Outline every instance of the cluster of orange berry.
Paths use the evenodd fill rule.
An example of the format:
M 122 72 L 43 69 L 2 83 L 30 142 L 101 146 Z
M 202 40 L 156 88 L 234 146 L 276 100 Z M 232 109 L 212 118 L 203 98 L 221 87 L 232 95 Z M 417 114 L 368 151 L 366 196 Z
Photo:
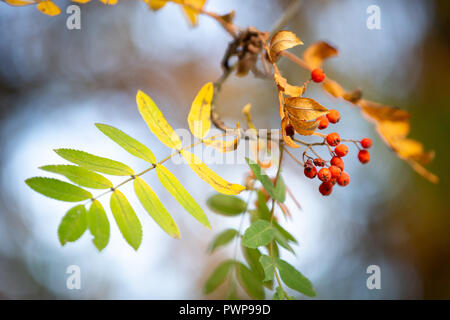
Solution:
M 312 158 L 308 156 L 309 159 L 304 163 L 304 172 L 305 176 L 311 179 L 316 177 L 322 182 L 319 188 L 320 193 L 325 196 L 331 194 L 333 187 L 337 184 L 344 187 L 348 185 L 350 181 L 350 177 L 348 173 L 344 171 L 344 161 L 342 158 L 348 154 L 349 150 L 348 146 L 341 143 L 341 139 L 338 133 L 334 132 L 327 135 L 324 142 L 328 145 L 332 157 L 328 162 L 321 158 Z M 363 148 L 359 150 L 358 159 L 363 164 L 370 162 L 370 154 L 368 150 L 372 145 L 371 138 L 365 138 L 359 141 L 349 140 L 357 144 L 359 149 L 358 143 Z M 336 110 L 330 110 L 328 114 L 319 118 L 320 123 L 318 128 L 322 130 L 328 127 L 329 123 L 336 124 L 340 119 L 340 113 Z M 311 78 L 314 82 L 322 82 L 326 76 L 321 69 L 316 69 L 312 71 Z M 321 167 L 319 171 L 316 167 Z

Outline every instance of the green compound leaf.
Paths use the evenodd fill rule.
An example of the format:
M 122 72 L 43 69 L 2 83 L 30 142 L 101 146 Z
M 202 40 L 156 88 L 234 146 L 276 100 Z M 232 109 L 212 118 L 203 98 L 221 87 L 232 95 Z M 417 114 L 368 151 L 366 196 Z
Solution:
M 101 251 L 106 247 L 109 241 L 110 233 L 110 224 L 104 209 L 101 204 L 98 200 L 94 200 L 91 205 L 87 215 L 87 222 L 90 232 L 94 237 L 92 241 L 98 250 Z
M 240 284 L 244 290 L 250 297 L 255 299 L 262 300 L 265 298 L 265 294 L 262 281 L 257 275 L 251 271 L 248 267 L 241 263 L 237 263 L 235 267 L 236 267 L 236 273 L 238 280 Z
M 249 159 L 250 158 L 245 158 L 249 166 L 257 179 L 260 181 L 264 188 L 266 190 L 270 197 L 280 202 L 284 202 L 285 198 L 284 200 L 282 196 L 281 190 L 277 191 L 276 193 L 275 188 L 271 180 L 265 173 L 261 167 L 255 162 Z
M 284 300 L 285 298 L 285 296 L 282 289 L 279 286 L 278 288 L 277 286 L 276 291 L 273 297 L 273 300 Z
M 82 151 L 71 149 L 63 149 L 54 150 L 58 155 L 67 160 L 78 165 L 90 170 L 107 174 L 112 175 L 125 176 L 134 174 L 133 170 L 126 165 L 117 161 L 93 155 L 89 153 Z
M 281 174 L 279 174 L 276 182 L 275 191 L 275 196 L 274 198 L 281 203 L 284 203 L 286 199 L 286 186 L 283 179 L 282 178 Z
M 212 273 L 207 280 L 204 287 L 204 293 L 207 294 L 211 293 L 215 290 L 225 281 L 236 262 L 237 261 L 231 260 L 227 260 L 223 262 L 212 272 Z
M 111 196 L 110 203 L 111 209 L 117 224 L 123 236 L 129 245 L 133 247 L 136 251 L 138 249 L 141 243 L 142 239 L 142 226 L 133 209 L 124 195 L 118 190 L 114 190 Z
M 156 165 L 156 171 L 158 178 L 161 183 L 172 196 L 179 202 L 182 207 L 203 225 L 211 230 L 211 227 L 207 217 L 203 210 L 193 198 L 186 190 L 181 184 L 178 180 L 168 169 L 160 165 Z
M 302 273 L 297 270 L 291 265 L 285 261 L 278 258 L 276 258 L 275 261 L 276 266 L 279 270 L 280 276 L 283 281 L 288 287 L 301 293 L 307 296 L 312 297 L 316 296 L 316 293 L 313 288 L 312 284 Z
M 25 180 L 26 184 L 35 191 L 53 199 L 70 202 L 77 202 L 92 198 L 92 194 L 89 192 L 79 187 L 63 181 L 56 179 L 52 178 L 40 177 L 35 177 Z
M 261 255 L 259 259 L 260 264 L 261 264 L 264 271 L 265 276 L 263 281 L 270 281 L 274 279 L 274 275 L 275 269 L 274 263 L 271 257 L 270 257 L 266 255 Z
M 210 246 L 209 251 L 211 253 L 213 253 L 216 249 L 229 243 L 237 236 L 240 235 L 238 231 L 234 229 L 227 229 L 217 235 L 214 239 Z
M 103 133 L 127 151 L 131 154 L 148 162 L 152 164 L 156 164 L 156 159 L 153 154 L 151 150 L 144 145 L 117 128 L 105 124 L 95 123 L 96 127 Z
M 262 220 L 258 220 L 250 225 L 245 232 L 242 240 L 242 244 L 250 248 L 255 248 L 266 245 L 272 241 L 274 237 L 274 233 L 273 229 L 271 225 L 268 221 Z
M 245 212 L 247 207 L 244 201 L 238 197 L 230 195 L 218 194 L 212 196 L 207 200 L 207 204 L 210 209 L 216 213 L 226 216 L 235 216 Z
M 174 238 L 180 238 L 180 233 L 177 225 L 169 213 L 163 205 L 157 196 L 147 183 L 142 179 L 137 176 L 134 182 L 134 187 L 136 194 L 140 201 L 143 206 L 150 215 L 159 226 L 169 235 Z
M 87 229 L 87 213 L 85 207 L 82 205 L 77 205 L 69 210 L 63 218 L 59 226 L 58 231 L 58 235 L 60 243 L 64 246 L 68 242 L 73 242 L 79 239 Z
M 39 168 L 41 169 L 50 172 L 62 175 L 71 181 L 81 186 L 89 188 L 98 189 L 107 189 L 113 187 L 112 183 L 107 179 L 101 175 L 79 166 L 71 165 L 46 165 Z

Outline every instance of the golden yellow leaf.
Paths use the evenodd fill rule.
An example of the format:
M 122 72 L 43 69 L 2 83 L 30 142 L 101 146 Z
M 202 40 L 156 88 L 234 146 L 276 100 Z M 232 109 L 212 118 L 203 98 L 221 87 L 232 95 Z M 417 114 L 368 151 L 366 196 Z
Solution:
M 252 129 L 256 129 L 252 121 L 251 110 L 251 104 L 249 103 L 243 107 L 242 112 L 246 118 L 248 128 Z
M 200 159 L 192 153 L 188 151 L 184 150 L 180 150 L 180 153 L 191 168 L 199 177 L 213 187 L 217 191 L 220 193 L 230 195 L 236 195 L 245 190 L 244 186 L 237 184 L 233 184 L 228 182 L 219 176 L 213 171 Z
M 109 5 L 113 5 L 117 4 L 118 0 L 99 0 L 103 3 Z
M 369 117 L 378 121 L 382 121 L 386 120 L 393 121 L 401 121 L 406 120 L 410 118 L 410 114 L 406 111 L 402 110 L 398 108 L 385 105 L 362 99 L 357 103 L 362 109 L 363 113 Z
M 272 37 L 269 48 L 270 50 L 270 58 L 274 63 L 278 57 L 279 53 L 290 48 L 294 47 L 298 45 L 303 45 L 303 42 L 292 32 L 283 30 L 278 32 Z
M 328 113 L 328 109 L 324 107 L 314 100 L 309 98 L 295 97 L 286 97 L 284 100 L 285 109 L 291 119 L 292 116 L 299 120 L 306 121 L 314 120 Z
M 234 140 L 230 141 L 223 140 L 219 140 L 216 138 L 208 139 L 204 139 L 203 141 L 206 145 L 214 148 L 218 150 L 223 153 L 236 150 L 239 144 L 241 137 L 240 125 L 238 121 L 236 125 L 236 130 L 230 130 L 231 132 L 227 131 L 226 135 L 232 135 L 236 136 Z
M 293 141 L 291 137 L 286 134 L 286 131 L 287 127 L 291 125 L 289 121 L 289 120 L 288 116 L 286 116 L 282 119 L 281 124 L 283 141 L 287 144 L 286 145 L 293 148 L 299 148 L 299 145 L 298 145 Z
M 60 10 L 58 6 L 51 1 L 44 1 L 38 3 L 37 8 L 39 10 L 43 13 L 47 15 L 52 16 L 59 15 L 61 11 Z
M 423 177 L 430 181 L 430 182 L 435 183 L 435 184 L 439 182 L 439 178 L 434 174 L 430 172 L 421 165 L 415 161 L 413 160 L 407 160 L 407 161 L 414 170 Z
M 192 26 L 196 26 L 198 22 L 198 18 L 199 10 L 202 9 L 206 2 L 206 0 L 183 0 L 185 1 L 180 1 L 184 4 L 188 4 L 183 6 L 184 11 L 188 19 L 188 20 Z
M 337 49 L 325 42 L 317 42 L 310 45 L 305 51 L 303 55 L 304 60 L 311 69 L 320 68 L 324 60 L 337 55 L 338 53 Z
M 391 146 L 396 153 L 397 153 L 399 157 L 404 159 L 413 158 L 420 158 L 424 151 L 423 145 L 419 142 L 415 140 L 409 139 L 396 139 L 398 140 L 393 140 Z
M 327 78 L 327 79 L 324 80 L 323 85 L 324 90 L 336 98 L 340 98 L 345 94 L 345 90 L 340 86 L 340 84 L 333 80 Z
M 23 6 L 28 5 L 36 3 L 35 2 L 31 0 L 27 1 L 23 0 L 5 0 L 6 3 L 13 6 Z
M 382 121 L 378 123 L 377 127 L 377 131 L 387 144 L 391 146 L 396 140 L 400 139 L 404 139 L 408 135 L 410 128 L 409 121 L 391 121 L 385 120 L 387 121 Z
M 140 113 L 143 118 L 154 135 L 163 143 L 170 148 L 177 149 L 181 149 L 181 141 L 179 137 L 172 128 L 167 122 L 162 113 L 153 100 L 146 94 L 140 90 L 139 90 L 136 97 L 136 100 L 138 107 Z
M 302 96 L 305 90 L 305 86 L 295 86 L 291 85 L 288 83 L 286 78 L 285 78 L 276 70 L 274 73 L 274 79 L 279 89 L 286 95 L 293 97 L 298 97 Z
M 167 1 L 165 0 L 145 0 L 145 1 L 151 9 L 156 11 L 157 10 L 161 9 L 163 7 L 167 4 Z
M 188 121 L 189 127 L 193 135 L 198 138 L 201 139 L 205 137 L 209 131 L 211 126 L 211 122 L 210 118 L 211 114 L 211 104 L 214 90 L 212 82 L 209 82 L 203 86 L 197 95 L 192 104 L 188 117 Z

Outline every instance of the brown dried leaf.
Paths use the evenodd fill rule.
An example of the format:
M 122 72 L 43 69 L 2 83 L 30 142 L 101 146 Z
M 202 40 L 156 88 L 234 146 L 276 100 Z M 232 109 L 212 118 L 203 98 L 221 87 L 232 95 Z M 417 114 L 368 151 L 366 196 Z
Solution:
M 286 116 L 282 119 L 281 124 L 283 140 L 286 144 L 288 146 L 294 148 L 299 148 L 299 145 L 296 144 L 291 138 L 291 137 L 286 134 L 286 129 L 290 123 L 289 118 Z
M 270 57 L 272 62 L 276 62 L 277 59 L 280 52 L 299 45 L 303 45 L 303 42 L 292 32 L 283 30 L 276 33 L 272 38 L 270 42 Z
M 340 84 L 333 80 L 329 79 L 325 79 L 324 83 L 323 81 L 323 86 L 324 90 L 334 97 L 337 98 L 341 98 L 345 94 L 345 90 L 340 86 Z
M 279 89 L 286 95 L 293 97 L 298 97 L 302 96 L 305 90 L 304 86 L 298 87 L 300 86 L 295 86 L 291 85 L 288 83 L 286 78 L 285 78 L 276 70 L 274 73 L 274 79 Z
M 328 114 L 328 109 L 324 107 L 314 100 L 309 98 L 295 97 L 285 97 L 284 102 L 285 108 L 290 118 L 293 116 L 298 120 L 304 121 L 308 121 L 315 120 L 321 116 Z
M 311 69 L 319 68 L 322 65 L 323 61 L 338 54 L 338 50 L 326 42 L 317 42 L 310 45 L 305 51 L 303 55 L 304 61 L 308 64 Z
M 294 128 L 296 132 L 302 135 L 310 135 L 314 134 L 320 122 L 320 120 L 312 121 L 308 121 L 300 120 L 293 116 L 289 116 L 289 119 Z
M 398 108 L 385 105 L 362 99 L 357 104 L 362 108 L 363 114 L 377 121 L 382 121 L 386 120 L 393 121 L 401 121 L 406 120 L 410 118 L 410 114 L 408 112 Z

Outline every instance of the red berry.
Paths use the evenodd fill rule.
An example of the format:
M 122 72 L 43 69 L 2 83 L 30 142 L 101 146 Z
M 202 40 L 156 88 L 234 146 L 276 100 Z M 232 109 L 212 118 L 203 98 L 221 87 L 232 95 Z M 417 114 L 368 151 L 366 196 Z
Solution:
M 327 196 L 331 194 L 333 188 L 333 184 L 330 182 L 324 182 L 319 186 L 319 190 L 320 192 L 323 196 Z
M 346 186 L 348 185 L 350 181 L 350 177 L 346 172 L 342 172 L 340 176 L 337 179 L 337 183 L 341 186 Z
M 330 162 L 332 166 L 333 165 L 338 167 L 343 171 L 345 166 L 344 162 L 340 157 L 336 156 L 332 158 Z
M 329 121 L 330 122 L 334 124 L 338 122 L 339 122 L 340 118 L 341 118 L 340 113 L 336 110 L 332 109 L 334 110 L 329 110 L 329 112 L 326 116 Z
M 327 117 L 323 116 L 321 117 L 319 117 L 318 120 L 320 120 L 319 124 L 318 129 L 322 130 L 327 128 L 329 124 L 329 121 Z
M 368 163 L 370 160 L 370 155 L 369 151 L 365 150 L 360 150 L 358 154 L 358 158 L 361 163 L 364 164 Z
M 337 146 L 340 142 L 341 140 L 339 134 L 334 132 L 327 135 L 326 139 L 327 143 L 331 146 Z
M 322 69 L 318 68 L 317 68 L 313 70 L 311 74 L 311 78 L 314 82 L 318 83 L 322 82 L 325 78 L 326 77 Z
M 316 158 L 315 160 L 314 158 L 314 165 L 321 167 L 323 167 L 325 164 L 325 160 L 324 160 L 320 158 Z
M 331 180 L 332 175 L 328 168 L 323 168 L 319 170 L 318 175 L 319 180 L 324 181 L 322 182 L 326 182 L 330 180 Z
M 362 147 L 366 149 L 369 149 L 372 145 L 372 140 L 369 138 L 365 138 L 360 141 Z
M 336 184 L 337 180 L 338 179 L 334 177 L 333 176 L 329 182 L 334 186 Z
M 342 170 L 338 167 L 333 165 L 328 168 L 331 174 L 332 178 L 338 178 L 341 174 Z
M 316 167 L 307 165 L 305 165 L 304 173 L 306 177 L 310 178 L 311 179 L 315 178 L 317 174 L 317 170 Z
M 338 144 L 340 145 L 336 146 L 335 150 L 334 150 L 337 156 L 342 157 L 346 156 L 349 150 L 347 146 L 343 144 Z

